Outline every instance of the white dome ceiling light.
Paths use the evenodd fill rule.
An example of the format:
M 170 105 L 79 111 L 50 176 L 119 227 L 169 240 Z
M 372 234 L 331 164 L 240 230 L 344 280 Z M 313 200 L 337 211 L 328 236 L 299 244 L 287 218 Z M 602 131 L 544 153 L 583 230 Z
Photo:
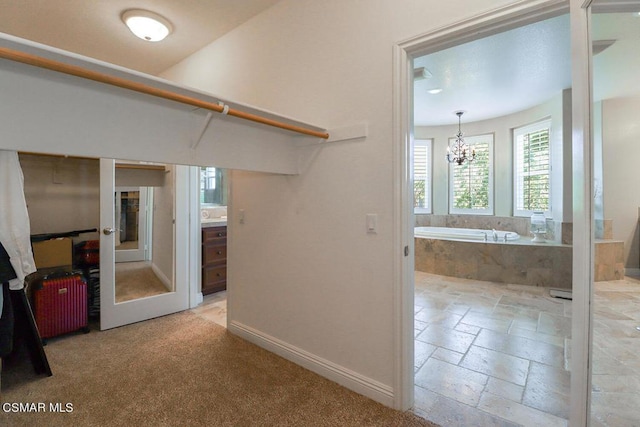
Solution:
M 171 33 L 172 29 L 171 23 L 163 17 L 155 13 L 145 10 L 132 9 L 125 11 L 122 15 L 122 20 L 134 35 L 146 41 L 154 42 L 161 41 Z

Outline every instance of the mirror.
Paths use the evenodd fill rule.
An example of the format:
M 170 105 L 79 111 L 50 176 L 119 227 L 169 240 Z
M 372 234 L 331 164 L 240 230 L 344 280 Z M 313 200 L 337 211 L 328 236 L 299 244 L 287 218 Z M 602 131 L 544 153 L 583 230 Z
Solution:
M 591 426 L 640 425 L 640 413 L 636 404 L 640 398 L 640 360 L 637 343 L 640 336 L 640 229 L 639 215 L 640 197 L 637 189 L 640 173 L 636 165 L 640 149 L 637 143 L 640 133 L 637 116 L 640 112 L 640 87 L 637 82 L 640 71 L 640 61 L 636 52 L 640 29 L 639 4 L 633 9 L 623 10 L 615 9 L 605 10 L 606 2 L 598 1 L 593 4 L 591 33 L 593 44 L 593 132 L 594 154 L 593 158 L 596 253 L 604 255 L 607 262 L 596 262 L 592 305 L 593 309 L 591 365 Z
M 173 250 L 166 250 L 173 247 L 173 216 L 174 206 L 173 195 L 172 166 L 144 164 L 144 169 L 140 164 L 118 161 L 116 165 L 116 185 L 114 193 L 114 209 L 116 221 L 115 252 L 115 302 L 120 303 L 136 299 L 149 297 L 173 291 Z
M 226 183 L 227 181 L 227 170 L 213 167 L 202 167 L 200 175 L 200 198 L 201 206 L 226 206 L 227 202 L 228 192 Z

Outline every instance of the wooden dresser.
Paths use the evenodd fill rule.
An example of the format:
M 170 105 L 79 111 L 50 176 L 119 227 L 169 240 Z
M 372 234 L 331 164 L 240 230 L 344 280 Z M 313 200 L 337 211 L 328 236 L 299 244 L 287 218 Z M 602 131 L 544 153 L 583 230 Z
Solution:
M 226 290 L 226 274 L 227 244 L 227 226 L 216 226 L 214 227 L 207 227 L 202 229 L 202 275 L 201 279 L 202 287 L 202 294 L 205 295 L 219 291 Z

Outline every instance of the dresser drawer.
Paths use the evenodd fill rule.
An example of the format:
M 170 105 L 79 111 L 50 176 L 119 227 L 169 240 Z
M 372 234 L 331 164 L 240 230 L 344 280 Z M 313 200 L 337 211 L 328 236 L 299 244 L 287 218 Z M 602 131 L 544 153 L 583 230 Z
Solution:
M 227 234 L 227 227 L 211 227 L 207 228 L 202 228 L 202 243 L 205 244 L 210 242 L 214 242 L 221 243 L 226 242 Z
M 202 270 L 203 275 L 202 280 L 203 288 L 212 285 L 226 282 L 226 265 L 221 266 L 204 266 Z
M 203 265 L 214 263 L 218 263 L 226 261 L 227 253 L 227 248 L 226 244 L 214 244 L 210 243 L 204 244 L 202 248 L 202 259 Z

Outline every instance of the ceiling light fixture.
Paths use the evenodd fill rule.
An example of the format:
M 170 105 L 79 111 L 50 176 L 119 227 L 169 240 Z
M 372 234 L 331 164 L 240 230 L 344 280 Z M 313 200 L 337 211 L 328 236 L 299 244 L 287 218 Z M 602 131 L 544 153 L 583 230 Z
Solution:
M 458 116 L 459 122 L 458 133 L 457 133 L 455 141 L 452 147 L 447 146 L 447 151 L 446 158 L 449 163 L 455 163 L 458 165 L 462 165 L 465 161 L 472 162 L 476 157 L 475 150 L 471 150 L 469 158 L 467 154 L 469 151 L 469 146 L 464 142 L 463 135 L 461 131 L 461 117 L 464 113 L 464 111 L 457 111 L 454 113 Z
M 430 94 L 437 94 L 442 92 L 444 90 L 441 88 L 433 88 L 435 89 L 428 90 L 426 91 Z
M 149 11 L 136 9 L 132 9 L 125 11 L 122 15 L 122 20 L 134 35 L 146 41 L 156 42 L 162 40 L 171 33 L 172 27 L 169 21 L 163 17 L 155 13 Z

